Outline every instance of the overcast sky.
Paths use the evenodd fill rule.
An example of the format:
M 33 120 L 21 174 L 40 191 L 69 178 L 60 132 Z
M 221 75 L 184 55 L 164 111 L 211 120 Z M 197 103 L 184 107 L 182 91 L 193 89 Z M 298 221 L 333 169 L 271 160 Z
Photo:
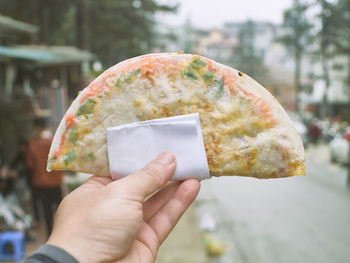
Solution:
M 211 28 L 220 27 L 224 22 L 233 21 L 243 21 L 249 19 L 263 21 L 268 21 L 281 24 L 283 16 L 283 11 L 291 5 L 292 0 L 157 0 L 161 3 L 180 3 L 180 8 L 177 14 L 173 15 L 162 15 L 158 18 L 163 22 L 170 25 L 182 25 L 187 17 L 191 18 L 192 25 L 198 28 Z

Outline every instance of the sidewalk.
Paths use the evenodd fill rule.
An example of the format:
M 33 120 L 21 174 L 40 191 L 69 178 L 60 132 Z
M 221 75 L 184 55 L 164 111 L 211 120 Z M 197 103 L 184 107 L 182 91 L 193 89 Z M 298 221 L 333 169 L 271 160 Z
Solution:
M 193 205 L 188 210 L 162 245 L 159 251 L 156 263 L 206 263 L 208 262 L 205 250 L 201 240 L 200 234 L 195 213 L 195 209 Z M 36 242 L 27 243 L 27 247 L 26 254 L 27 256 L 34 252 L 37 248 L 39 246 L 46 241 L 44 225 L 41 225 L 36 232 Z
M 195 213 L 195 209 L 192 205 L 187 211 L 171 233 L 160 248 L 156 262 L 157 263 L 207 263 L 208 259 L 202 243 Z

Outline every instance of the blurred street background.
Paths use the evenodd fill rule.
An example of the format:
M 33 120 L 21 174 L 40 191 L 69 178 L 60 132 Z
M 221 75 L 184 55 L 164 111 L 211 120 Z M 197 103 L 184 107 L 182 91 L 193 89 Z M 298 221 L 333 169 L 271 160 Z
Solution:
M 291 117 L 306 149 L 306 176 L 284 179 L 264 180 L 236 177 L 213 178 L 202 182 L 202 188 L 195 204 L 187 213 L 161 249 L 157 262 L 235 262 L 239 263 L 262 262 L 335 262 L 343 263 L 350 262 L 350 23 L 350 0 L 247 0 L 243 1 L 229 0 L 38 0 L 0 0 L 0 235 L 8 231 L 18 231 L 25 234 L 27 255 L 46 240 L 51 228 L 52 215 L 60 199 L 84 181 L 90 175 L 66 173 L 55 176 L 56 180 L 41 186 L 34 178 L 36 168 L 47 154 L 44 149 L 40 152 L 36 146 L 37 141 L 49 142 L 63 115 L 78 93 L 107 68 L 127 58 L 154 52 L 179 52 L 199 54 L 235 68 L 253 77 L 275 96 Z M 13 246 L 9 244 L 0 249 L 0 254 L 12 254 Z M 49 199 L 42 188 L 51 193 Z

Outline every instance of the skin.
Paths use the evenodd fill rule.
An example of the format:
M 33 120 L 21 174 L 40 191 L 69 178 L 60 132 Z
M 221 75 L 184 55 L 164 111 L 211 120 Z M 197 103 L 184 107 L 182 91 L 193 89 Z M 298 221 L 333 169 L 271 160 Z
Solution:
M 88 181 L 64 198 L 58 209 L 52 234 L 47 243 L 62 248 L 72 255 L 80 262 L 154 262 L 160 246 L 199 192 L 200 184 L 198 180 L 192 179 L 181 182 L 168 182 L 176 169 L 176 161 L 174 155 L 168 152 L 164 152 L 140 171 L 116 181 L 106 177 L 93 176 Z

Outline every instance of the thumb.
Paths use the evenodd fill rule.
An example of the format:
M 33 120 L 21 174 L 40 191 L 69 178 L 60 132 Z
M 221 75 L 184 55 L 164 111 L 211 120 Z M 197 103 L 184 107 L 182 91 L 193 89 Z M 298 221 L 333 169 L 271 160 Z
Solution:
M 154 160 L 147 165 L 142 169 L 137 172 L 127 176 L 110 184 L 111 188 L 114 183 L 118 189 L 122 189 L 123 192 L 131 195 L 139 201 L 143 202 L 145 198 L 153 193 L 167 183 L 173 175 L 175 171 L 176 167 L 176 160 L 174 154 L 166 151 L 162 153 Z

